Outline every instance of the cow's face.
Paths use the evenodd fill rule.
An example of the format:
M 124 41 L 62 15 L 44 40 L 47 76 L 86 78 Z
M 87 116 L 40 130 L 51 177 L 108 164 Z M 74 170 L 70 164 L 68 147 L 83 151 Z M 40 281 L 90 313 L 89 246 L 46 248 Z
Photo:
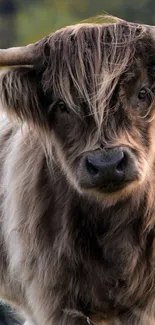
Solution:
M 53 108 L 52 127 L 54 132 L 55 142 L 55 146 L 58 158 L 64 170 L 79 190 L 89 192 L 98 196 L 118 196 L 123 197 L 137 191 L 139 187 L 147 186 L 147 182 L 154 176 L 153 167 L 155 156 L 155 120 L 154 122 L 155 110 L 154 91 L 155 71 L 151 68 L 144 66 L 143 62 L 139 61 L 137 66 L 133 65 L 132 69 L 125 73 L 119 81 L 116 88 L 106 109 L 101 128 L 99 133 L 94 117 L 91 113 L 87 114 L 87 109 L 86 104 L 79 104 L 79 108 L 80 112 L 78 114 L 69 108 L 63 100 L 59 99 L 55 102 Z
M 72 184 L 78 191 L 102 200 L 103 196 L 107 202 L 114 202 L 130 195 L 137 196 L 138 193 L 144 192 L 154 175 L 155 148 L 154 144 L 155 126 L 154 118 L 155 110 L 154 92 L 155 76 L 155 44 L 150 28 L 124 23 L 107 25 L 82 25 L 72 26 L 57 32 L 40 45 L 39 54 L 42 58 L 33 70 L 19 70 L 3 78 L 2 87 L 5 91 L 2 92 L 3 101 L 10 110 L 14 107 L 17 115 L 31 124 L 31 120 L 41 128 L 44 124 L 45 133 L 48 126 L 48 136 L 51 140 L 51 147 L 54 146 L 54 152 L 57 157 L 57 161 Z M 23 103 L 19 98 L 18 88 L 23 89 Z M 16 87 L 13 92 L 14 82 Z M 38 73 L 38 64 L 40 65 Z
M 58 74 L 62 75 L 63 89 L 55 88 L 54 98 L 51 107 L 51 128 L 53 131 L 56 151 L 58 159 L 64 171 L 77 189 L 81 192 L 96 196 L 100 199 L 105 198 L 114 198 L 111 202 L 133 194 L 136 195 L 139 189 L 145 190 L 150 179 L 153 175 L 153 167 L 155 156 L 155 148 L 154 144 L 155 128 L 154 116 L 155 112 L 154 90 L 155 78 L 155 61 L 152 53 L 154 44 L 148 45 L 149 41 L 137 41 L 137 48 L 135 43 L 134 56 L 130 51 L 130 46 L 112 49 L 112 45 L 110 51 L 115 50 L 115 56 L 111 55 L 111 59 L 115 61 L 112 67 L 104 58 L 106 52 L 105 48 L 99 62 L 98 54 L 92 45 L 92 52 L 87 55 L 87 46 L 84 51 L 81 47 L 81 56 L 79 60 L 76 44 L 74 50 L 76 55 L 73 60 L 68 61 L 62 58 L 61 64 L 60 68 L 57 63 L 60 59 L 61 48 L 62 44 L 60 40 L 59 46 L 58 57 L 55 62 Z M 55 74 L 55 82 L 60 85 L 62 80 L 58 81 Z M 80 64 L 83 65 L 83 77 L 82 72 L 79 68 Z M 127 56 L 127 60 L 123 61 L 125 56 Z M 62 66 L 67 70 L 63 71 Z M 120 74 L 117 73 L 120 68 Z M 99 73 L 98 78 L 95 77 Z M 108 91 L 110 94 L 108 98 Z

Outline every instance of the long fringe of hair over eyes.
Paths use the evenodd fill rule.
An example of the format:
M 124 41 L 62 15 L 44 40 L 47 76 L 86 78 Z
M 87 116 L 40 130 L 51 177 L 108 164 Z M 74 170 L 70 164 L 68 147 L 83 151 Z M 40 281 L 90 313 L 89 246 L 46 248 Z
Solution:
M 146 29 L 144 25 L 133 24 L 111 17 L 106 16 L 98 18 L 98 22 L 93 23 L 87 22 L 66 27 L 52 34 L 43 41 L 45 46 L 40 45 L 40 53 L 43 61 L 43 65 L 46 66 L 43 76 L 42 84 L 46 93 L 52 89 L 54 95 L 59 95 L 61 99 L 65 101 L 67 105 L 78 113 L 78 108 L 79 104 L 85 103 L 89 109 L 89 114 L 93 114 L 96 122 L 98 131 L 100 131 L 105 111 L 114 90 L 122 73 L 126 70 L 132 62 L 135 52 L 136 45 L 138 40 L 142 39 Z

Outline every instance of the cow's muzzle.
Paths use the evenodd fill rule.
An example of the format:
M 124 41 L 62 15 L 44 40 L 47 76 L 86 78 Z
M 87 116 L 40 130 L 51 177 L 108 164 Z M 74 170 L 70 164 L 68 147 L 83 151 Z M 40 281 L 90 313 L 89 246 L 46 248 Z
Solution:
M 138 174 L 136 161 L 137 161 L 135 153 L 130 149 L 126 147 L 116 147 L 103 150 L 96 150 L 91 152 L 87 152 L 84 156 L 82 160 L 82 164 L 80 170 L 80 185 L 85 188 L 96 188 L 101 191 L 108 192 L 112 192 L 120 189 L 124 187 L 130 182 L 138 178 Z

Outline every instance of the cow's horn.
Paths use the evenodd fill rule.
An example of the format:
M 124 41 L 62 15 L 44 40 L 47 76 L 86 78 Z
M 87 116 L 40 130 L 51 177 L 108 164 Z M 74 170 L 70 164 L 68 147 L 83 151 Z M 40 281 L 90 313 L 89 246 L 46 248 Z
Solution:
M 37 54 L 36 47 L 37 43 L 33 44 L 31 44 L 26 46 L 20 47 L 16 47 L 5 49 L 0 49 L 0 66 L 9 66 L 28 65 L 32 65 L 36 62 L 37 58 Z

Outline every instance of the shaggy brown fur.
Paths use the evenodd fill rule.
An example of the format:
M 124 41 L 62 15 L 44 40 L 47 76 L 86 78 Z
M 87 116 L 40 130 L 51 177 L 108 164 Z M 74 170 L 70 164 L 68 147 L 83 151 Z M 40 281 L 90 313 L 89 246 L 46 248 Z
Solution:
M 36 48 L 37 63 L 34 67 L 12 69 L 1 76 L 0 94 L 2 101 L 3 111 L 16 122 L 9 122 L 5 117 L 0 124 L 0 253 L 0 297 L 23 311 L 30 322 L 39 325 L 86 325 L 88 321 L 93 324 L 120 325 L 153 325 L 155 321 L 155 150 L 155 102 L 154 98 L 155 74 L 155 43 L 152 28 L 119 21 L 112 24 L 81 24 L 65 28 L 38 42 Z M 135 181 L 128 183 L 123 190 L 107 193 L 96 188 L 84 188 L 82 184 L 83 177 L 82 162 L 86 153 L 118 146 L 126 146 L 132 153 L 137 172 Z M 144 98 L 139 97 L 140 90 L 145 88 L 148 92 Z

